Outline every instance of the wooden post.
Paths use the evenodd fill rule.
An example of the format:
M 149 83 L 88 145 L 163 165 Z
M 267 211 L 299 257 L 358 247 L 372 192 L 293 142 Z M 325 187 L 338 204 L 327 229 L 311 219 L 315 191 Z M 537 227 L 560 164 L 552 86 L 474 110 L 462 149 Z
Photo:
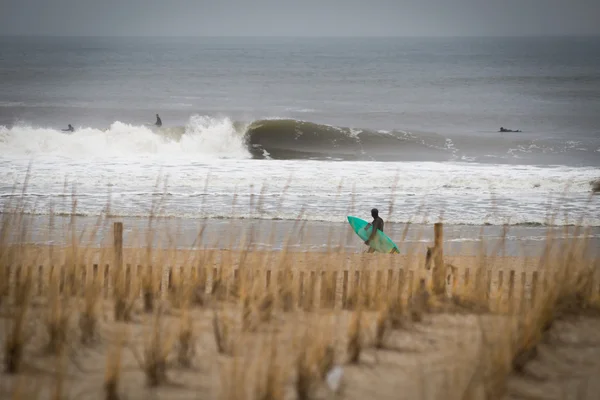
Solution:
M 433 279 L 433 293 L 436 295 L 444 295 L 446 290 L 446 270 L 443 255 L 443 223 L 434 223 L 434 248 L 433 255 L 434 267 L 432 275 Z

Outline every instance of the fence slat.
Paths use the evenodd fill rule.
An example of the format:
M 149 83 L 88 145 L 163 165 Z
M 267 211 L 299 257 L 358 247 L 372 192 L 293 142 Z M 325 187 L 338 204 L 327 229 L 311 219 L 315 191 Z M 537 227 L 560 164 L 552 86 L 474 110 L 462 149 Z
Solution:
M 413 270 L 409 270 L 408 273 L 408 293 L 407 291 L 408 298 L 412 298 L 414 289 L 413 287 L 414 285 L 414 272 Z
M 407 296 L 411 298 L 415 295 L 420 275 L 419 271 L 397 268 L 397 272 L 387 266 L 382 269 L 369 270 L 345 269 L 295 271 L 265 269 L 259 282 L 270 289 L 284 290 L 299 306 L 308 310 L 317 308 L 348 308 L 356 305 L 358 301 L 367 308 L 377 303 L 381 296 Z M 89 288 L 96 285 L 103 291 L 105 297 L 109 296 L 117 273 L 109 263 L 102 268 L 97 264 L 80 264 L 76 268 L 71 263 L 56 267 L 40 265 L 23 267 L 18 265 L 12 269 L 12 291 L 22 287 L 26 279 L 31 279 L 33 293 L 38 296 L 44 296 L 50 281 L 54 283 L 62 293 L 84 295 Z M 494 271 L 490 269 L 473 270 L 465 268 L 453 271 L 452 276 L 458 276 L 465 286 L 484 289 L 488 299 L 503 302 L 508 298 L 513 310 L 518 311 L 539 301 L 543 288 L 550 275 L 544 271 L 498 270 L 496 283 L 494 280 Z M 224 292 L 218 291 L 219 299 L 225 295 L 238 293 L 242 285 L 251 283 L 253 270 L 246 268 L 244 272 L 237 268 L 210 267 L 214 283 L 221 282 Z M 207 268 L 179 266 L 162 268 L 160 288 L 178 289 L 180 285 L 189 282 L 200 282 Z M 127 290 L 139 291 L 142 296 L 146 267 L 152 275 L 152 267 L 126 263 L 123 269 Z M 595 280 L 588 289 L 600 295 L 599 284 Z M 223 281 L 224 270 L 227 275 Z
M 405 280 L 404 269 L 400 268 L 398 271 L 398 277 L 397 282 L 398 280 L 397 290 L 397 294 L 399 298 L 401 297 L 404 290 L 405 282 Z
M 298 306 L 300 307 L 304 304 L 305 298 L 305 294 L 304 290 L 305 288 L 304 281 L 305 275 L 305 271 L 300 271 L 298 281 Z
M 271 280 L 271 270 L 269 269 L 267 270 L 266 271 L 266 275 L 265 288 L 268 289 L 269 289 Z
M 538 271 L 533 271 L 532 277 L 531 290 L 531 304 L 534 305 L 537 299 L 538 276 Z
M 43 295 L 44 291 L 44 284 L 43 267 L 44 266 L 40 265 L 38 267 L 38 292 L 37 292 L 39 296 Z
M 106 264 L 105 266 L 102 284 L 103 284 L 104 288 L 104 297 L 108 297 L 110 290 L 110 278 L 109 272 L 110 274 L 109 268 L 109 264 Z
M 347 304 L 348 289 L 348 285 L 349 271 L 344 269 L 343 273 L 342 292 L 342 308 L 345 308 Z

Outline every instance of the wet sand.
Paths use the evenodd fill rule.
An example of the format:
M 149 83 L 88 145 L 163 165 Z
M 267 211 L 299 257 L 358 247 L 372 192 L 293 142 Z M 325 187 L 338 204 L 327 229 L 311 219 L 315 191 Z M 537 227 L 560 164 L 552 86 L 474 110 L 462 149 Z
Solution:
M 234 249 L 249 245 L 252 250 L 281 250 L 318 252 L 341 251 L 358 254 L 367 248 L 345 221 L 333 222 L 244 219 L 211 219 L 119 218 L 113 217 L 100 219 L 93 217 L 79 216 L 73 219 L 65 216 L 55 216 L 51 226 L 49 216 L 28 215 L 24 221 L 29 228 L 26 235 L 26 242 L 38 244 L 51 244 L 61 246 L 71 243 L 73 235 L 69 224 L 73 222 L 75 235 L 83 246 L 94 247 L 110 246 L 112 242 L 112 228 L 114 222 L 123 222 L 123 238 L 125 247 L 142 247 L 151 242 L 154 248 L 205 249 Z M 444 224 L 444 250 L 446 255 L 479 255 L 482 251 L 489 256 L 505 256 L 534 257 L 542 254 L 547 238 L 550 232 L 558 242 L 586 232 L 585 227 L 576 232 L 576 227 L 510 226 L 505 233 L 503 226 L 457 225 Z M 398 244 L 401 254 L 426 251 L 426 247 L 433 245 L 433 223 L 396 224 L 386 223 L 384 232 Z M 591 227 L 587 232 L 590 242 L 590 251 L 598 253 L 600 246 L 600 227 Z

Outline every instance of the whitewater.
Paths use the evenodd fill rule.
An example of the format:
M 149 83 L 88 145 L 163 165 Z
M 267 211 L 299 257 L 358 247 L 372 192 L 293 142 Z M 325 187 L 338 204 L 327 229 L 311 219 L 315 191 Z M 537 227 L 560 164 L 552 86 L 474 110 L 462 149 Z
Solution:
M 55 129 L 19 124 L 9 128 L 0 125 L 0 149 L 3 155 L 16 156 L 48 156 L 101 159 L 125 157 L 138 157 L 149 156 L 202 158 L 207 159 L 222 158 L 249 158 L 250 156 L 244 145 L 242 136 L 238 134 L 231 120 L 227 118 L 218 119 L 198 116 L 192 116 L 184 129 L 164 129 L 160 134 L 156 134 L 156 128 L 149 126 L 138 126 L 117 121 L 113 123 L 106 129 L 85 127 L 77 129 L 76 133 L 64 132 Z
M 240 123 L 229 118 L 192 115 L 183 127 L 161 128 L 114 122 L 106 129 L 78 127 L 75 133 L 23 124 L 0 128 L 0 196 L 5 205 L 20 197 L 27 171 L 31 167 L 24 198 L 26 213 L 45 215 L 52 211 L 61 215 L 73 213 L 71 196 L 74 192 L 77 198 L 76 215 L 87 216 L 109 215 L 124 217 L 146 217 L 152 214 L 167 218 L 208 219 L 256 219 L 325 221 L 340 222 L 349 214 L 367 217 L 370 209 L 376 206 L 388 222 L 394 223 L 443 221 L 455 225 L 505 224 L 516 225 L 558 225 L 579 223 L 599 227 L 598 196 L 591 196 L 590 182 L 599 176 L 598 167 L 575 167 L 556 165 L 524 165 L 466 162 L 456 157 L 457 146 L 444 145 L 438 149 L 448 157 L 446 161 L 349 161 L 333 157 L 318 159 L 297 156 L 285 159 L 273 159 L 268 153 L 279 149 L 261 147 L 258 153 L 250 135 L 264 138 L 265 132 L 256 135 L 256 126 L 272 122 Z M 316 134 L 297 133 L 295 139 L 302 147 L 314 144 L 321 148 L 326 145 Z M 361 132 L 355 131 L 345 134 L 350 142 L 360 144 Z M 341 131 L 333 126 L 326 131 Z

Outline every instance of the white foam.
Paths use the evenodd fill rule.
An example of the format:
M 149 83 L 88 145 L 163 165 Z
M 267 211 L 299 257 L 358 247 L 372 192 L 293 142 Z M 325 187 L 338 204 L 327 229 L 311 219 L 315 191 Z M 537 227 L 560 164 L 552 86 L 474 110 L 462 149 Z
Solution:
M 168 176 L 167 194 L 161 215 L 191 218 L 261 218 L 296 219 L 302 211 L 304 220 L 344 221 L 346 215 L 362 215 L 376 205 L 387 222 L 420 221 L 425 215 L 432 223 L 442 217 L 446 223 L 464 224 L 543 223 L 548 222 L 548 211 L 555 211 L 561 205 L 558 224 L 567 210 L 571 224 L 583 216 L 585 225 L 600 225 L 600 218 L 597 214 L 598 199 L 589 197 L 589 181 L 598 177 L 598 168 L 545 167 L 460 163 L 373 162 L 216 159 L 196 162 L 196 147 L 215 153 L 226 150 L 231 154 L 232 145 L 204 134 L 202 129 L 216 126 L 208 120 L 202 119 L 191 124 L 197 127 L 199 138 L 191 134 L 183 146 L 193 157 L 183 157 L 180 143 L 175 157 L 155 158 L 91 158 L 35 157 L 28 189 L 28 202 L 40 212 L 45 212 L 53 202 L 58 212 L 69 213 L 71 200 L 63 194 L 65 178 L 77 184 L 78 212 L 88 215 L 99 215 L 105 207 L 109 187 L 112 215 L 133 216 L 149 215 L 152 203 L 163 190 L 162 184 L 156 191 L 156 179 L 161 173 Z M 15 182 L 23 182 L 29 158 L 10 159 L 2 152 L 0 166 L 5 173 L 0 175 L 0 194 L 7 195 Z M 255 209 L 263 186 L 264 192 L 262 210 Z M 388 206 L 393 201 L 393 213 L 389 213 Z M 392 187 L 398 176 L 397 187 Z
M 21 124 L 8 128 L 0 125 L 0 152 L 5 155 L 18 156 L 27 156 L 52 155 L 75 159 L 86 158 L 130 157 L 154 155 L 163 156 L 187 156 L 207 158 L 249 158 L 250 155 L 244 145 L 243 132 L 237 132 L 232 121 L 228 118 L 213 118 L 195 115 L 190 118 L 180 138 L 173 134 L 172 129 L 164 128 L 155 132 L 154 128 L 115 122 L 106 130 L 86 127 L 76 127 L 75 133 L 69 133 L 58 130 Z

